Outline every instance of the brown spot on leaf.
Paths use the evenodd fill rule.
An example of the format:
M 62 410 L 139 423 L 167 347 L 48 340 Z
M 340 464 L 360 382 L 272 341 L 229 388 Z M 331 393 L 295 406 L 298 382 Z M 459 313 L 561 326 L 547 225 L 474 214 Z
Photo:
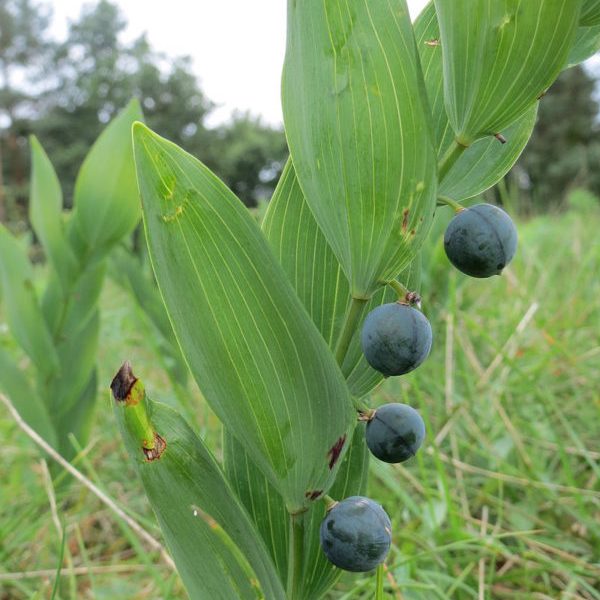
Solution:
M 414 229 L 412 229 L 410 233 L 412 235 L 410 236 L 415 236 L 416 234 L 416 230 Z
M 316 490 L 314 491 L 309 491 L 305 492 L 305 497 L 310 500 L 315 500 L 320 497 L 323 493 L 323 490 Z
M 402 232 L 405 232 L 408 226 L 409 212 L 410 212 L 408 208 L 403 210 Z
M 329 470 L 333 469 L 338 460 L 346 440 L 346 434 L 345 434 L 339 438 L 329 451 L 327 456 L 329 457 Z
M 113 396 L 116 401 L 125 401 L 137 379 L 134 375 L 129 361 L 125 361 L 111 382 L 110 386 Z
M 507 142 L 506 138 L 500 133 L 496 133 L 494 137 L 502 144 L 506 144 Z
M 158 433 L 154 433 L 154 448 L 151 449 L 143 447 L 142 450 L 148 463 L 160 458 L 166 448 L 167 444 L 165 439 L 161 437 Z

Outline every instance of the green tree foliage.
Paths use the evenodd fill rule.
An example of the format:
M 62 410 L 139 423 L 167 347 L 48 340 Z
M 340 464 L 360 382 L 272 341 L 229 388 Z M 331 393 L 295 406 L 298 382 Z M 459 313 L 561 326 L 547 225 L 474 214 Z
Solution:
M 36 109 L 38 102 L 31 84 L 39 79 L 51 46 L 46 34 L 50 18 L 50 12 L 46 6 L 30 0 L 1 0 L 0 5 L 0 222 L 10 217 L 14 200 L 21 196 L 20 190 L 26 186 L 27 176 L 27 153 L 22 151 L 23 135 L 27 133 L 29 117 Z
M 32 4 L 32 0 L 12 0 L 2 4 L 0 15 L 2 30 L 0 61 L 3 68 L 22 71 L 30 64 L 52 64 L 52 69 L 39 69 L 28 74 L 37 98 L 35 104 L 16 87 L 4 83 L 2 105 L 9 107 L 29 99 L 29 107 L 20 111 L 28 118 L 17 125 L 13 118 L 3 119 L 7 124 L 6 136 L 13 139 L 5 174 L 6 183 L 21 183 L 26 198 L 27 162 L 26 134 L 33 133 L 39 137 L 52 158 L 64 189 L 66 206 L 71 206 L 75 175 L 85 154 L 104 126 L 133 97 L 139 98 L 147 121 L 154 129 L 211 165 L 248 205 L 255 205 L 257 199 L 271 193 L 286 156 L 285 139 L 282 132 L 246 115 L 235 117 L 232 123 L 213 129 L 206 128 L 205 121 L 214 105 L 203 93 L 193 72 L 190 57 L 169 58 L 153 49 L 145 34 L 132 41 L 125 41 L 123 34 L 128 24 L 116 5 L 107 0 L 85 6 L 78 20 L 71 24 L 66 39 L 61 43 L 43 38 L 49 23 L 49 11 Z M 8 103 L 3 99 L 9 92 L 14 99 Z M 3 76 L 3 81 L 13 82 Z
M 596 81 L 583 67 L 579 66 L 563 72 L 541 101 L 539 107 L 538 120 L 532 136 L 514 172 L 519 178 L 520 185 L 525 188 L 521 199 L 527 203 L 522 209 L 541 211 L 560 206 L 573 185 L 587 187 L 598 193 L 600 189 L 600 178 L 597 174 L 600 170 L 600 131 L 597 120 L 599 108 L 594 96 Z

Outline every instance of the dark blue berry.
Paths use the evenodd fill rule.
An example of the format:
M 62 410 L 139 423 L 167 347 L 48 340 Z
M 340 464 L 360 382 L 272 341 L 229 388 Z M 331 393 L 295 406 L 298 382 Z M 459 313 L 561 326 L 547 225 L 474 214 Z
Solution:
M 320 539 L 322 548 L 329 561 L 338 567 L 347 571 L 358 572 L 370 571 L 385 560 L 391 544 L 391 523 L 389 517 L 381 506 L 369 498 L 358 496 L 352 496 L 338 503 L 330 510 L 321 524 L 320 531 Z
M 398 463 L 403 462 L 414 456 L 424 440 L 425 434 L 425 426 L 423 420 L 418 412 L 408 405 L 397 403 L 382 405 L 375 412 L 374 416 L 367 424 L 365 436 L 367 445 L 374 456 L 387 463 Z
M 393 376 L 405 374 L 417 368 L 427 357 L 430 351 L 432 342 L 432 331 L 428 320 L 420 311 L 406 304 L 396 303 L 390 303 L 378 307 L 369 313 L 366 318 L 362 329 L 361 340 L 362 350 L 369 365 L 386 376 Z
M 447 227 L 444 238 L 444 245 L 447 257 L 454 266 L 467 275 L 479 278 L 484 278 L 500 274 L 505 267 L 512 259 L 516 251 L 518 238 L 516 229 L 509 215 L 498 207 L 488 204 L 479 204 L 461 211 L 454 217 Z

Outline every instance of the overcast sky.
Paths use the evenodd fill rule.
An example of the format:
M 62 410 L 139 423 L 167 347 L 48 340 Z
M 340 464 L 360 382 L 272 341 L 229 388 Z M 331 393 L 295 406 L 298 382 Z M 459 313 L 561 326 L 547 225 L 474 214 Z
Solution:
M 224 120 L 235 109 L 246 110 L 262 115 L 267 122 L 274 124 L 282 122 L 280 99 L 280 77 L 285 45 L 286 0 L 172 0 L 162 1 L 116 0 L 129 24 L 128 37 L 136 37 L 146 30 L 154 48 L 171 56 L 189 55 L 193 57 L 195 71 L 208 98 L 221 105 L 213 117 L 214 121 Z M 86 0 L 53 0 L 54 14 L 54 29 L 61 37 L 66 31 L 68 21 L 77 19 Z M 428 0 L 408 0 L 409 8 L 414 19 Z

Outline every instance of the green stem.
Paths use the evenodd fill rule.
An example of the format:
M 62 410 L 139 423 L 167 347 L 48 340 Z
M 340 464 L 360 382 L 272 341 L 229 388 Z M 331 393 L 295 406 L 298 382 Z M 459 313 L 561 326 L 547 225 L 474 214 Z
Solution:
M 323 495 L 320 500 L 325 504 L 325 508 L 328 513 L 338 502 L 331 497 L 327 495 Z
M 454 209 L 457 213 L 465 209 L 464 208 L 460 203 L 459 203 L 446 196 L 438 196 L 436 201 L 440 204 L 443 204 L 449 206 Z
M 384 600 L 384 567 L 383 563 L 378 565 L 376 573 L 376 589 L 375 600 Z
M 438 181 L 442 181 L 456 162 L 467 148 L 468 147 L 455 140 L 454 140 L 442 159 L 438 166 Z
M 367 299 L 361 299 L 353 297 L 345 317 L 345 321 L 339 338 L 336 345 L 335 354 L 336 360 L 341 369 L 349 347 L 349 346 L 358 324 L 363 308 L 368 301 Z
M 406 302 L 406 297 L 410 292 L 405 286 L 401 284 L 398 280 L 393 279 L 385 282 L 385 283 L 392 288 L 397 292 L 399 301 Z
M 290 549 L 288 567 L 287 596 L 289 600 L 301 600 L 303 567 L 304 541 L 304 532 L 305 512 L 300 513 L 290 514 Z

